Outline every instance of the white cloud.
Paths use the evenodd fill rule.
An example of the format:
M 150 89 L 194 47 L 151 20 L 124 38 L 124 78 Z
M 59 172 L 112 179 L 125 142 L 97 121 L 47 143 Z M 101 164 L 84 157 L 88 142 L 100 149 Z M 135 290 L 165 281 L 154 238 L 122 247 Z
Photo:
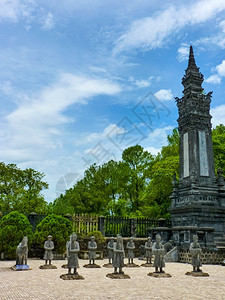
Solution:
M 53 28 L 55 24 L 53 15 L 50 11 L 41 22 L 43 24 L 42 27 L 43 30 L 49 30 Z
M 132 83 L 139 88 L 145 88 L 150 86 L 152 82 L 152 81 L 154 78 L 157 82 L 159 79 L 159 77 L 157 77 L 151 76 L 146 79 L 139 79 L 135 80 L 131 75 L 128 80 Z
M 164 100 L 168 101 L 166 100 L 172 100 L 173 98 L 173 97 L 172 93 L 170 89 L 162 89 L 160 90 L 154 94 L 156 97 L 157 98 L 160 100 L 164 101 Z
M 89 144 L 93 142 L 99 142 L 103 140 L 108 138 L 108 136 L 112 137 L 116 135 L 117 134 L 121 134 L 125 133 L 125 129 L 121 127 L 121 128 L 119 127 L 115 124 L 110 124 L 101 132 L 97 132 L 88 134 L 86 137 L 83 136 L 82 140 L 76 140 L 75 143 L 77 145 L 85 144 Z
M 1 85 L 0 83 L 0 90 L 6 95 L 7 95 L 11 94 L 13 90 L 12 85 L 13 84 L 9 81 L 4 81 L 4 83 L 3 81 Z
M 100 95 L 114 95 L 120 91 L 119 85 L 103 78 L 91 78 L 84 75 L 80 76 L 64 73 L 55 84 L 42 90 L 36 97 L 21 102 L 15 110 L 5 117 L 5 121 L 1 126 L 2 130 L 5 130 L 5 134 L 2 133 L 2 147 L 0 152 L 2 159 L 7 158 L 12 154 L 12 160 L 24 159 L 26 155 L 28 159 L 33 160 L 42 154 L 57 148 L 62 148 L 62 141 L 60 125 L 67 123 L 71 121 L 64 113 L 72 104 L 79 103 L 85 104 L 91 98 Z M 3 146 L 7 144 L 7 151 Z
M 217 84 L 221 83 L 222 77 L 225 77 L 225 60 L 223 60 L 222 63 L 213 68 L 212 67 L 212 71 L 216 72 L 217 73 L 210 76 L 210 77 L 205 80 L 208 83 Z
M 215 75 L 211 75 L 209 78 L 205 79 L 205 82 L 212 84 L 217 84 L 221 83 L 221 77 L 217 74 L 213 74 Z
M 149 152 L 154 155 L 157 155 L 161 150 L 161 148 L 156 148 L 152 146 L 153 147 L 150 147 L 144 148 L 144 150 Z
M 131 25 L 129 30 L 118 38 L 114 51 L 114 54 L 124 51 L 128 51 L 132 49 L 141 48 L 147 50 L 162 47 L 168 40 L 170 38 L 176 34 L 179 30 L 188 25 L 193 25 L 204 22 L 213 17 L 218 13 L 225 9 L 225 0 L 201 0 L 185 6 L 174 6 L 172 5 L 168 8 L 153 15 L 153 16 L 134 21 Z
M 135 83 L 135 85 L 139 87 L 140 88 L 144 88 L 150 86 L 151 83 L 147 80 L 136 80 Z
M 32 14 L 36 6 L 36 4 L 34 0 L 1 0 L 0 3 L 0 20 L 1 22 L 5 21 L 12 22 L 18 22 L 19 19 L 25 20 L 29 20 L 32 18 Z
M 181 62 L 187 60 L 188 60 L 189 54 L 189 45 L 184 43 L 183 42 L 180 48 L 179 48 L 177 52 L 178 52 L 178 56 L 177 57 L 178 61 Z
M 218 106 L 214 108 L 212 108 L 210 112 L 211 112 L 212 118 L 212 123 L 213 127 L 217 127 L 216 126 L 221 124 L 225 124 L 225 105 L 222 105 Z
M 145 141 L 144 140 L 145 149 L 149 149 L 148 151 L 152 152 L 149 150 L 152 149 L 152 151 L 156 151 L 152 154 L 157 154 L 161 149 L 161 148 L 167 144 L 167 138 L 168 134 L 170 134 L 174 128 L 173 126 L 166 126 L 162 128 L 157 128 L 150 133 Z
M 223 60 L 222 63 L 216 66 L 216 70 L 220 76 L 224 77 L 225 75 L 225 60 Z

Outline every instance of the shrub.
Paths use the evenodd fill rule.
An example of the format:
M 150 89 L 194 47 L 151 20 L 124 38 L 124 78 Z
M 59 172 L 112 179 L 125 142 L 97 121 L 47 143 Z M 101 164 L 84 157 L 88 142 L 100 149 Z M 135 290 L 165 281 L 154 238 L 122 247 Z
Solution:
M 95 238 L 96 243 L 100 245 L 104 243 L 106 239 L 105 238 L 100 231 L 92 231 L 94 232 L 89 232 L 86 237 L 89 238 L 91 238 L 91 236 L 94 236 Z
M 66 243 L 69 239 L 69 237 L 72 232 L 72 223 L 66 218 L 59 215 L 51 214 L 44 218 L 37 226 L 34 234 L 33 243 L 33 248 L 35 244 L 36 248 L 37 247 L 43 248 L 44 243 L 47 239 L 48 235 L 52 235 L 52 239 L 54 243 L 55 248 L 54 250 L 58 253 L 62 253 L 65 251 L 66 247 Z
M 24 236 L 28 236 L 28 246 L 30 245 L 32 237 L 32 228 L 26 216 L 16 211 L 14 211 L 6 215 L 1 219 L 0 224 L 0 252 L 4 252 L 5 257 L 9 259 L 14 259 L 16 256 L 16 249 L 18 245 L 22 240 Z

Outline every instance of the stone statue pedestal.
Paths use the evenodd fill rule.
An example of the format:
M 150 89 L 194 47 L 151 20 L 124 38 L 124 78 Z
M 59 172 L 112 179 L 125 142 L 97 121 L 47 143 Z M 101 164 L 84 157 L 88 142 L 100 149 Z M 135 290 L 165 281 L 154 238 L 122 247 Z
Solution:
M 147 275 L 152 277 L 159 278 L 168 278 L 172 277 L 169 273 L 165 273 L 155 272 L 151 272 L 153 273 L 148 273 Z
M 43 269 L 56 269 L 58 268 L 54 265 L 42 265 L 38 268 Z
M 60 278 L 64 280 L 84 280 L 84 277 L 78 274 L 62 274 L 64 275 L 60 275 Z
M 120 273 L 110 273 L 105 276 L 112 279 L 130 279 L 130 276 L 126 274 Z
M 153 267 L 155 266 L 151 263 L 145 263 L 140 265 L 143 267 Z
M 190 272 L 186 272 L 185 275 L 187 275 L 197 277 L 207 277 L 210 275 L 208 273 L 200 271 L 194 271 L 196 272 L 192 271 Z
M 15 265 L 11 268 L 15 271 L 19 271 L 30 270 L 32 269 L 28 266 L 30 265 Z
M 105 264 L 102 266 L 108 268 L 113 268 L 113 264 L 109 263 Z
M 82 267 L 89 268 L 101 268 L 100 265 L 94 264 L 86 264 Z
M 134 263 L 128 263 L 123 266 L 125 267 L 131 268 L 136 267 L 140 267 L 140 266 Z

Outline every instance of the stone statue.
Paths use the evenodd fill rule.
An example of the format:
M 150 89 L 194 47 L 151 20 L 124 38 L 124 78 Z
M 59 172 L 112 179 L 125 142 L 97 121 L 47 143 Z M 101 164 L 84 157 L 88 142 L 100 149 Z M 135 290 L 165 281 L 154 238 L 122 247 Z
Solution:
M 151 237 L 148 237 L 148 239 L 146 243 L 145 244 L 145 255 L 147 260 L 147 264 L 151 264 L 152 254 L 152 244 Z
M 190 253 L 192 257 L 192 260 L 193 272 L 201 272 L 200 268 L 201 264 L 200 255 L 202 251 L 198 242 L 198 237 L 197 235 L 193 235 L 193 241 L 190 245 Z
M 163 273 L 165 272 L 161 269 L 164 267 L 165 267 L 164 257 L 165 251 L 162 243 L 161 242 L 161 237 L 158 233 L 156 236 L 156 241 L 153 245 L 152 248 L 152 252 L 155 256 L 154 262 L 155 272 L 156 273 Z M 159 272 L 158 270 L 159 268 Z
M 25 236 L 22 241 L 17 247 L 16 252 L 16 265 L 27 265 L 28 251 L 28 238 Z
M 113 260 L 114 274 L 117 274 L 117 268 L 119 268 L 119 272 L 120 274 L 124 274 L 124 271 L 123 273 L 122 269 L 124 266 L 124 249 L 122 236 L 118 234 L 117 236 L 117 240 L 114 244 L 114 256 Z
M 96 254 L 97 244 L 95 241 L 95 237 L 93 236 L 92 235 L 91 240 L 88 244 L 89 256 L 89 264 L 91 264 L 91 259 L 93 262 L 93 264 L 95 264 Z
M 128 250 L 128 264 L 133 264 L 134 253 L 135 245 L 133 239 L 133 237 L 130 237 L 130 241 L 128 241 L 126 246 Z
M 109 264 L 112 264 L 113 260 L 113 255 L 114 243 L 114 239 L 112 236 L 111 238 L 107 245 L 108 254 Z
M 52 236 L 50 235 L 49 234 L 48 239 L 49 240 L 45 241 L 44 245 L 45 253 L 44 255 L 45 265 L 47 265 L 47 261 L 49 260 L 49 265 L 51 265 L 51 261 L 53 260 L 53 254 L 52 250 L 54 249 L 54 244 L 52 240 Z
M 77 275 L 78 275 L 77 270 L 78 267 L 79 269 L 78 258 L 78 252 L 80 251 L 80 247 L 78 242 L 77 241 L 77 236 L 75 233 L 72 233 L 71 237 L 70 235 L 70 241 L 66 243 L 67 250 L 68 268 L 68 275 L 71 275 L 71 269 L 74 268 L 74 274 Z

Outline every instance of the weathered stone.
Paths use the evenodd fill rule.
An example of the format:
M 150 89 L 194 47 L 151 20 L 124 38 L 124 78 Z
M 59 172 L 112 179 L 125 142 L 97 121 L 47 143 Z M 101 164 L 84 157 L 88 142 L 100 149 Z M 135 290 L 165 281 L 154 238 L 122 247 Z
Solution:
M 190 271 L 192 272 L 186 272 L 185 275 L 187 275 L 197 277 L 207 277 L 210 275 L 208 273 L 204 272 L 196 272 Z
M 140 267 L 140 266 L 134 263 L 127 263 L 129 264 L 125 264 L 124 267 L 132 268 L 139 267 Z
M 149 276 L 157 278 L 167 278 L 172 277 L 169 273 L 165 273 L 155 272 L 151 272 L 153 273 L 148 273 L 147 276 Z
M 60 278 L 64 280 L 84 280 L 84 277 L 78 274 L 62 274 L 64 275 L 60 275 Z
M 100 265 L 96 264 L 86 264 L 82 267 L 87 268 L 101 268 Z
M 145 263 L 140 265 L 143 267 L 154 267 L 154 264 L 150 263 Z
M 38 268 L 43 269 L 57 269 L 57 267 L 51 264 L 52 265 L 42 265 Z
M 109 273 L 111 274 L 107 274 L 106 277 L 113 279 L 128 279 L 131 277 L 129 275 L 120 273 Z
M 190 49 L 188 67 L 182 80 L 184 88 L 182 98 L 175 98 L 177 103 L 179 115 L 178 122 L 178 128 L 180 135 L 180 161 L 179 184 L 173 179 L 173 192 L 171 196 L 172 203 L 170 209 L 173 228 L 182 227 L 193 226 L 215 230 L 215 235 L 219 236 L 223 234 L 225 230 L 225 187 L 223 177 L 220 170 L 217 178 L 215 175 L 214 161 L 212 143 L 210 106 L 212 91 L 205 95 L 202 85 L 204 78 L 196 65 L 192 47 Z M 203 239 L 207 247 L 213 247 L 213 241 L 207 229 L 202 231 L 204 235 Z M 173 233 L 176 239 L 176 233 L 179 235 L 182 229 Z M 181 245 L 180 240 L 175 240 L 176 245 Z M 187 244 L 190 244 L 191 235 L 187 239 Z

